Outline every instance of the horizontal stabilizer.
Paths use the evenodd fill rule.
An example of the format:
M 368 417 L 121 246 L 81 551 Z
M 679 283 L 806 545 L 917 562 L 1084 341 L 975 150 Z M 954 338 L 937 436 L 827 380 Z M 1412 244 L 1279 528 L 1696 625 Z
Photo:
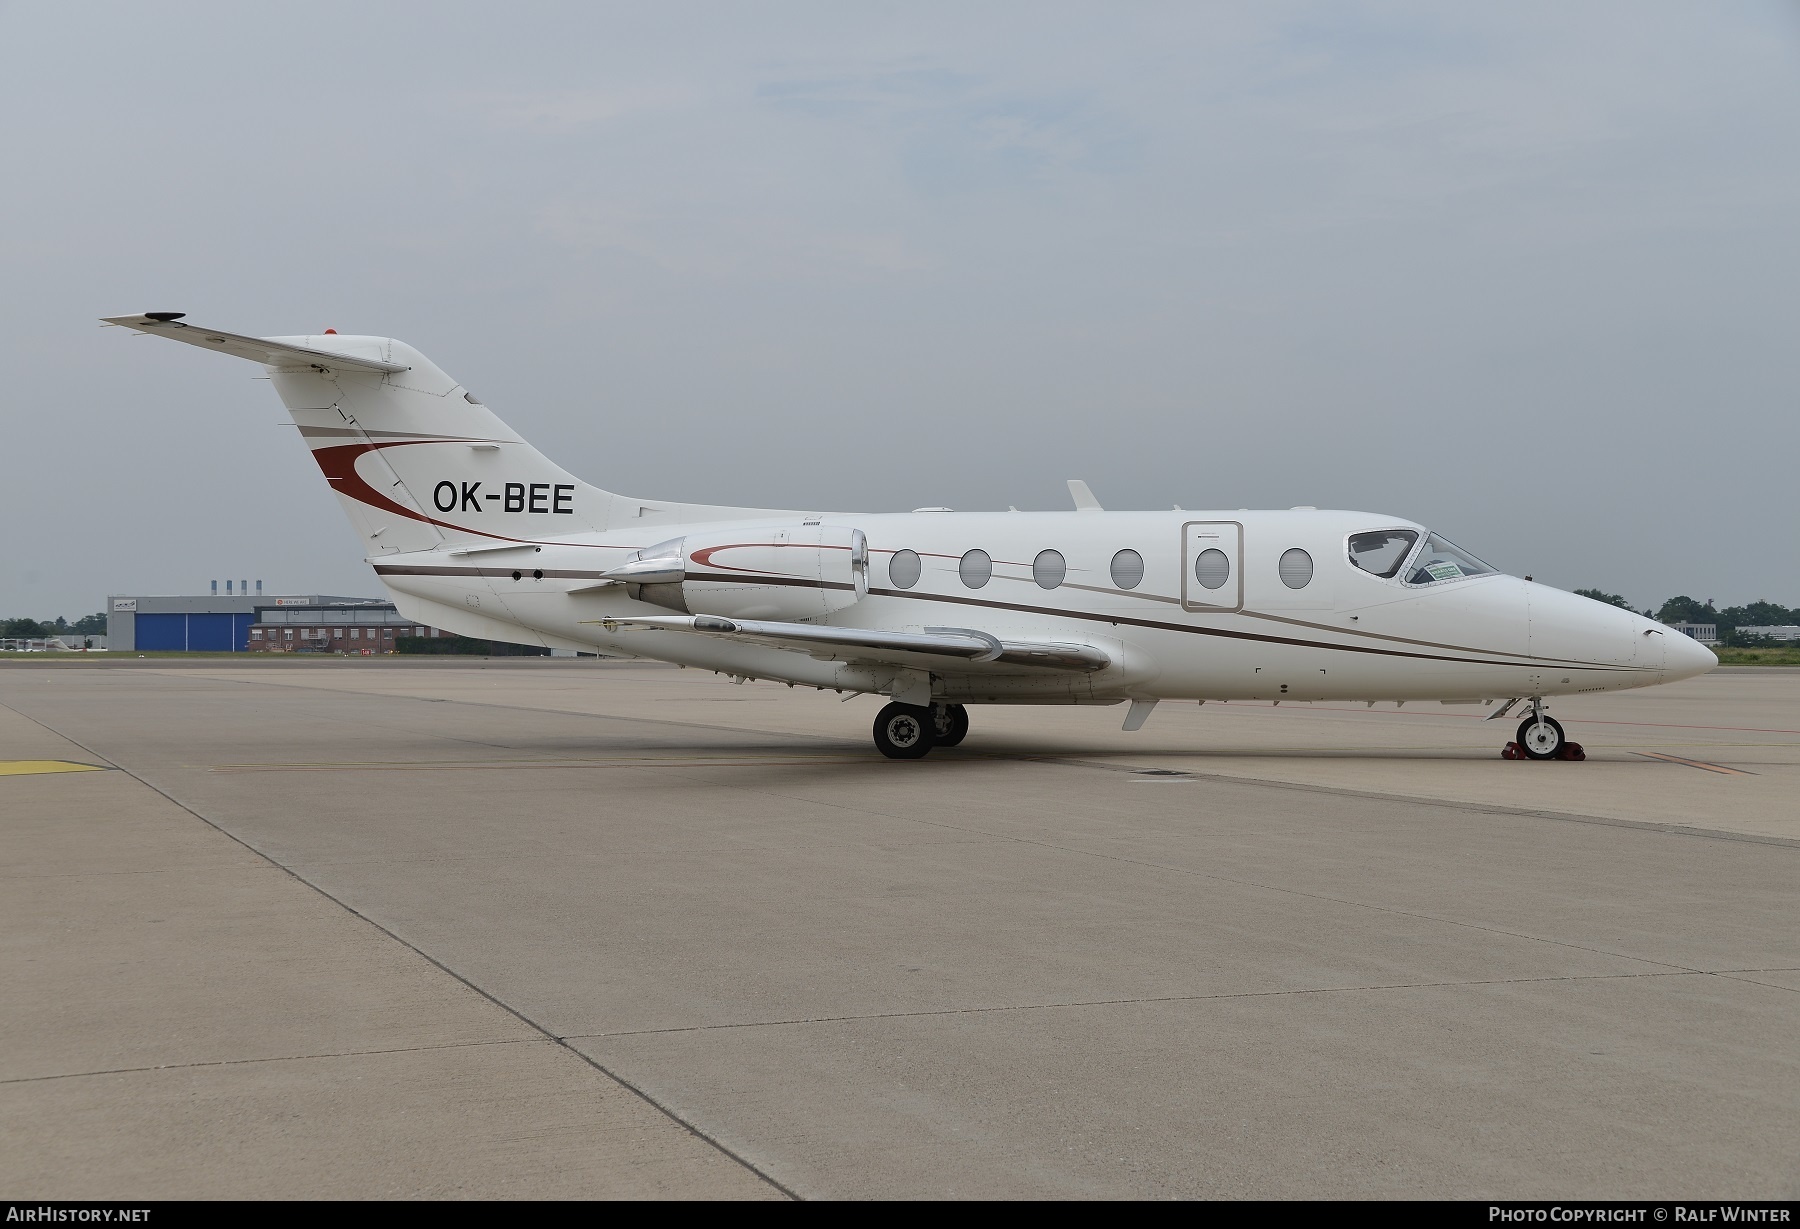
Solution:
M 916 658 L 960 660 L 972 665 L 1026 666 L 1057 670 L 1091 672 L 1105 668 L 1111 660 L 1102 650 L 1082 644 L 1005 640 L 971 628 L 931 628 L 919 633 L 793 623 L 732 619 L 714 615 L 611 618 L 585 621 L 598 624 L 608 630 L 663 630 L 696 633 L 760 646 L 804 652 L 822 659 L 907 665 L 915 664 Z
M 367 371 L 391 374 L 409 370 L 408 366 L 296 345 L 284 340 L 266 339 L 207 329 L 164 317 L 176 313 L 157 313 L 155 317 L 148 315 L 104 318 L 104 323 L 126 327 L 271 366 L 300 366 Z

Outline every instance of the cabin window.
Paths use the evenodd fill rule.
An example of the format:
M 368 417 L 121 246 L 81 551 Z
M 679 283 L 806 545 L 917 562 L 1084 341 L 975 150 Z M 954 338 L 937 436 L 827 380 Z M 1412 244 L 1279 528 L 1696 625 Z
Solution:
M 1432 532 L 1410 567 L 1406 579 L 1408 585 L 1425 585 L 1479 575 L 1492 574 L 1498 570 Z
M 1301 589 L 1308 585 L 1313 575 L 1313 561 L 1309 553 L 1300 548 L 1290 548 L 1281 555 L 1278 564 L 1278 573 L 1283 583 L 1291 589 Z
M 1066 561 L 1061 553 L 1053 549 L 1046 549 L 1037 555 L 1032 564 L 1033 579 L 1042 588 L 1048 590 L 1057 588 L 1062 584 L 1066 576 Z
M 1195 560 L 1194 571 L 1196 581 L 1204 588 L 1210 590 L 1217 590 L 1226 584 L 1230 577 L 1231 569 L 1230 559 L 1225 552 L 1217 548 L 1208 548 L 1200 553 Z
M 909 589 L 918 583 L 922 573 L 921 561 L 917 553 L 909 549 L 904 549 L 894 553 L 890 558 L 888 568 L 890 581 L 896 588 Z
M 1145 572 L 1143 557 L 1136 551 L 1128 548 L 1118 551 L 1112 558 L 1110 569 L 1112 579 L 1116 587 L 1127 590 L 1134 589 L 1142 582 Z
M 959 574 L 965 586 L 978 589 L 986 585 L 992 577 L 992 559 L 984 550 L 972 549 L 963 555 L 959 564 Z
M 1387 529 L 1354 534 L 1348 538 L 1348 557 L 1353 566 L 1377 576 L 1391 578 L 1398 573 L 1419 536 L 1415 531 L 1404 529 Z

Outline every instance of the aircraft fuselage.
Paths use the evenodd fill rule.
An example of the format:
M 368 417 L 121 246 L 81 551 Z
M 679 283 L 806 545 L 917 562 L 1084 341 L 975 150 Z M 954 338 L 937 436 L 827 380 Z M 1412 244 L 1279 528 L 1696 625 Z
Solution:
M 1651 686 L 1676 673 L 1712 665 L 1712 654 L 1649 618 L 1496 572 L 1415 586 L 1352 566 L 1345 544 L 1353 533 L 1392 528 L 1427 536 L 1423 527 L 1399 518 L 1343 511 L 1299 509 L 1288 511 L 929 513 L 807 516 L 774 512 L 748 523 L 759 530 L 811 520 L 861 530 L 868 540 L 869 576 L 865 596 L 828 617 L 837 626 L 915 631 L 937 627 L 975 627 L 996 636 L 1095 644 L 1112 659 L 1104 670 L 1074 676 L 1027 671 L 939 674 L 933 697 L 964 702 L 1108 703 L 1127 698 L 1246 700 L 1475 700 Z M 662 659 L 737 675 L 856 690 L 884 690 L 875 671 L 780 650 L 713 641 L 672 631 L 604 631 L 604 619 L 668 612 L 632 599 L 623 585 L 593 587 L 604 574 L 660 540 L 733 527 L 733 523 L 663 524 L 530 542 L 447 561 L 438 550 L 370 559 L 402 608 L 421 621 L 482 634 L 490 619 L 525 626 L 559 646 Z M 1196 548 L 1214 531 L 1227 537 L 1230 573 L 1218 591 L 1203 590 L 1192 575 Z M 1312 575 L 1298 588 L 1281 579 L 1280 558 L 1295 549 L 1307 552 Z M 1061 582 L 1047 588 L 1034 577 L 1034 562 L 1045 550 L 1059 553 L 1066 569 Z M 1112 561 L 1122 549 L 1138 552 L 1142 578 L 1126 589 L 1113 577 Z M 979 587 L 965 581 L 961 562 L 972 550 L 986 553 L 992 568 Z M 920 576 L 904 588 L 890 574 L 896 553 L 915 553 Z

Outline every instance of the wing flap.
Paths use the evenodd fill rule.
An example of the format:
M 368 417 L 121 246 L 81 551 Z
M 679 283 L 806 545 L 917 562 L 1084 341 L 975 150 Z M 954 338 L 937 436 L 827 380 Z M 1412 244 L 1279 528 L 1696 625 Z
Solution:
M 271 366 L 312 366 L 393 374 L 409 370 L 407 366 L 301 346 L 286 341 L 240 335 L 142 315 L 103 319 L 104 323 L 125 327 Z
M 587 620 L 609 630 L 680 631 L 804 653 L 823 659 L 909 665 L 955 662 L 989 672 L 995 666 L 1090 672 L 1109 666 L 1110 656 L 1093 646 L 1070 643 L 1005 640 L 974 629 L 939 627 L 913 632 L 732 619 L 710 615 L 609 618 Z

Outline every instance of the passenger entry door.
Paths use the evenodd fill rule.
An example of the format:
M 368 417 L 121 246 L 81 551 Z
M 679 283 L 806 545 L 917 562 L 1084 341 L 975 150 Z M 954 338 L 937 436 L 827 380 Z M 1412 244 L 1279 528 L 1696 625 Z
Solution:
M 1241 523 L 1233 521 L 1192 521 L 1182 525 L 1182 570 L 1180 590 L 1183 609 L 1191 611 L 1231 612 L 1241 610 L 1244 598 L 1243 577 L 1243 529 Z

